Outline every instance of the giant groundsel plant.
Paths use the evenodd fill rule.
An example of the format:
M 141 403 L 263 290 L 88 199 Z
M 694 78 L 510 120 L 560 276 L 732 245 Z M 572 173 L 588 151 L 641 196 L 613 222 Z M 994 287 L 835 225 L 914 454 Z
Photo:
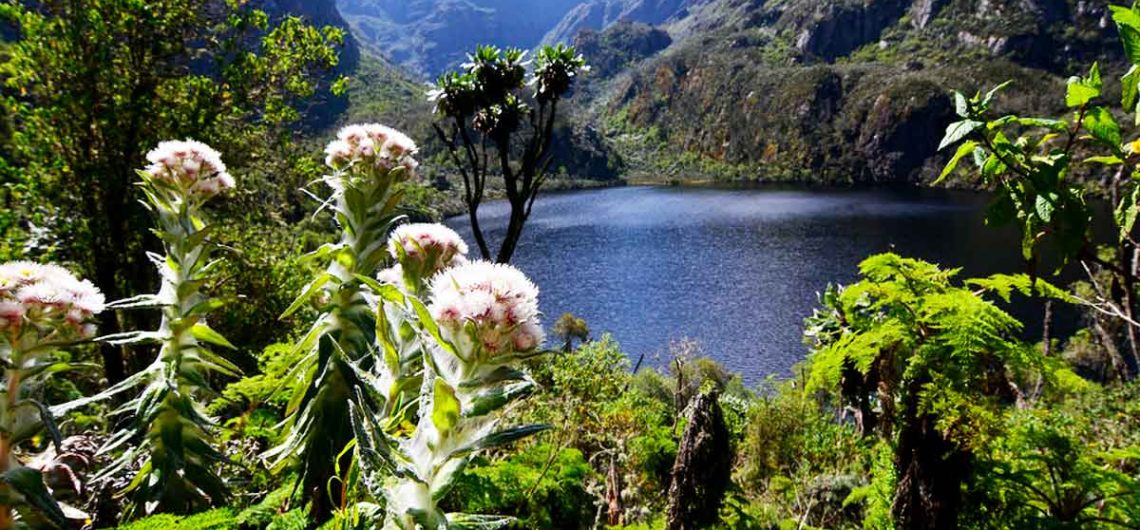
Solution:
M 187 513 L 225 501 L 229 492 L 216 470 L 226 459 L 215 447 L 215 421 L 205 413 L 199 400 L 212 391 L 206 378 L 211 373 L 238 376 L 239 369 L 206 346 L 233 347 L 206 323 L 205 316 L 222 302 L 202 294 L 201 287 L 212 280 L 217 262 L 210 259 L 210 226 L 202 214 L 203 204 L 235 185 L 217 151 L 198 141 L 165 141 L 146 156 L 150 165 L 139 173 L 148 208 L 156 220 L 155 232 L 161 239 L 165 253 L 148 255 L 160 272 L 162 283 L 158 294 L 141 296 L 114 304 L 118 308 L 157 308 L 163 314 L 158 330 L 134 332 L 103 338 L 117 344 L 158 343 L 158 353 L 154 361 L 145 369 L 98 396 L 71 405 L 74 406 L 140 386 L 143 390 L 117 412 L 132 414 L 130 427 L 116 433 L 101 451 L 107 452 L 131 444 L 115 463 L 102 471 L 96 479 L 109 477 L 141 460 L 142 466 L 124 492 L 134 496 L 133 510 Z
M 58 450 L 60 443 L 60 435 L 47 406 L 31 397 L 49 376 L 74 368 L 73 364 L 59 360 L 55 355 L 60 348 L 88 339 L 94 335 L 93 317 L 104 310 L 104 296 L 89 282 L 79 280 L 62 267 L 25 262 L 12 262 L 0 265 L 0 360 L 4 366 L 4 380 L 0 400 L 0 529 L 66 527 L 68 515 L 52 497 L 40 471 L 24 465 L 22 445 L 46 430 Z
M 356 436 L 356 449 L 365 486 L 386 503 L 385 528 L 407 530 L 419 528 L 495 528 L 507 525 L 511 519 L 499 516 L 443 513 L 438 505 L 473 455 L 481 450 L 500 446 L 544 430 L 546 426 L 534 425 L 500 429 L 496 413 L 512 402 L 531 393 L 535 383 L 519 368 L 524 359 L 534 356 L 543 340 L 537 304 L 538 289 L 520 271 L 509 266 L 477 261 L 443 270 L 430 281 L 427 292 L 430 299 L 428 306 L 412 295 L 401 296 L 388 286 L 385 303 L 413 310 L 420 331 L 429 337 L 422 350 L 423 367 L 417 408 L 388 407 L 392 377 L 375 379 L 351 406 Z M 385 350 L 401 350 L 400 344 L 387 344 L 391 337 L 379 336 Z
M 326 162 L 333 172 L 323 180 L 333 192 L 323 205 L 332 210 L 343 234 L 339 242 L 325 245 L 308 256 L 311 260 L 328 260 L 327 268 L 309 283 L 284 316 L 290 315 L 313 300 L 322 312 L 308 332 L 296 345 L 297 351 L 305 353 L 293 376 L 304 380 L 290 404 L 289 434 L 285 441 L 267 454 L 278 471 L 296 463 L 305 497 L 313 502 L 313 517 L 318 521 L 327 520 L 343 496 L 343 490 L 333 485 L 338 464 L 348 464 L 343 452 L 352 439 L 348 402 L 363 389 L 362 375 L 375 369 L 375 343 L 377 320 L 375 305 L 375 275 L 388 260 L 388 236 L 400 218 L 398 207 L 402 194 L 397 185 L 414 176 L 416 146 L 406 135 L 379 124 L 346 126 L 328 147 Z

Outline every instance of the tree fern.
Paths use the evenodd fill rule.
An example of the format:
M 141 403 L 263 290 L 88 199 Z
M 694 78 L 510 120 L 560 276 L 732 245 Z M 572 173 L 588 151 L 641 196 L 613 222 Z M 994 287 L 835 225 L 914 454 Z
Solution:
M 1016 383 L 1030 372 L 1052 377 L 1058 372 L 1035 348 L 1016 339 L 1022 324 L 984 296 L 991 293 L 1007 301 L 1013 291 L 1060 296 L 1064 293 L 1040 280 L 1005 275 L 956 283 L 959 269 L 942 269 L 933 264 L 890 254 L 869 257 L 859 266 L 865 280 L 844 288 L 831 288 L 820 298 L 824 306 L 808 319 L 811 370 L 807 391 L 836 392 L 860 414 L 874 417 L 858 419 L 861 424 L 878 425 L 880 434 L 895 448 L 894 472 L 898 485 L 892 509 L 897 524 L 906 527 L 936 527 L 956 521 L 959 489 L 967 473 L 968 453 L 985 442 L 1000 422 L 1001 406 L 1020 398 Z M 869 404 L 877 398 L 877 408 Z

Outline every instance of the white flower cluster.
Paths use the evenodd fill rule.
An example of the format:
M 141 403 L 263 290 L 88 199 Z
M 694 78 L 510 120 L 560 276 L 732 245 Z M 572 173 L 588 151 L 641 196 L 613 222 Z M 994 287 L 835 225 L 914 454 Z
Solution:
M 17 261 L 0 264 L 0 333 L 19 332 L 25 322 L 31 323 L 43 332 L 55 331 L 67 336 L 91 337 L 96 332 L 91 318 L 105 309 L 105 297 L 90 281 L 77 279 L 71 272 L 57 265 L 45 265 L 24 261 Z
M 402 166 L 412 175 L 419 164 L 413 157 L 418 149 L 415 143 L 404 133 L 380 124 L 359 124 L 343 127 L 338 134 L 338 139 L 330 143 L 326 149 L 326 164 L 333 169 L 342 170 L 353 165 L 369 165 L 387 170 Z
M 480 348 L 488 357 L 532 351 L 544 341 L 544 333 L 539 321 L 538 289 L 520 270 L 508 265 L 478 261 L 461 265 L 437 275 L 431 282 L 429 309 L 447 339 L 462 349 L 466 346 Z M 473 332 L 468 332 L 469 323 Z
M 400 259 L 400 247 L 408 261 L 425 262 L 426 268 L 437 271 L 463 262 L 468 251 L 468 247 L 459 234 L 447 226 L 436 223 L 415 223 L 403 225 L 394 230 L 389 238 L 388 246 L 389 254 L 395 259 Z
M 147 154 L 147 159 L 150 164 L 146 171 L 153 179 L 171 184 L 197 195 L 212 196 L 235 187 L 235 180 L 229 173 L 218 152 L 206 144 L 198 141 L 188 140 L 184 141 L 163 141 L 153 150 Z

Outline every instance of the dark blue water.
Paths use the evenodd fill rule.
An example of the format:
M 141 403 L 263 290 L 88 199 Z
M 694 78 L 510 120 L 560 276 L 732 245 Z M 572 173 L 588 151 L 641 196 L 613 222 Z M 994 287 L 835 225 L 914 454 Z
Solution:
M 938 190 L 881 190 L 725 189 L 631 187 L 548 195 L 537 202 L 514 262 L 540 286 L 542 307 L 549 326 L 565 311 L 586 318 L 594 337 L 610 332 L 634 360 L 645 353 L 647 364 L 662 364 L 671 342 L 686 338 L 700 342 L 703 352 L 754 383 L 770 374 L 785 375 L 807 352 L 801 341 L 802 322 L 815 306 L 817 293 L 830 282 L 849 283 L 857 279 L 857 264 L 870 254 L 891 251 L 965 269 L 964 276 L 1023 271 L 1016 232 L 983 226 L 984 195 Z M 492 242 L 500 238 L 509 213 L 505 202 L 484 204 L 479 214 Z M 1040 315 L 1033 307 L 1018 307 L 1015 314 L 1032 324 Z M 466 217 L 448 220 L 472 243 Z

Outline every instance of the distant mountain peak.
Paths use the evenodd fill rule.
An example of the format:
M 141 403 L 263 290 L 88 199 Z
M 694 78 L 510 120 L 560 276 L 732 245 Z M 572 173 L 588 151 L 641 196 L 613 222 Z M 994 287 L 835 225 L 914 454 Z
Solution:
M 358 0 L 337 0 L 337 4 L 357 36 L 365 46 L 422 77 L 432 77 L 459 65 L 476 45 L 483 44 L 530 49 L 543 43 L 572 42 L 578 33 L 585 29 L 602 30 L 620 21 L 660 24 L 684 15 L 689 6 L 710 0 Z

